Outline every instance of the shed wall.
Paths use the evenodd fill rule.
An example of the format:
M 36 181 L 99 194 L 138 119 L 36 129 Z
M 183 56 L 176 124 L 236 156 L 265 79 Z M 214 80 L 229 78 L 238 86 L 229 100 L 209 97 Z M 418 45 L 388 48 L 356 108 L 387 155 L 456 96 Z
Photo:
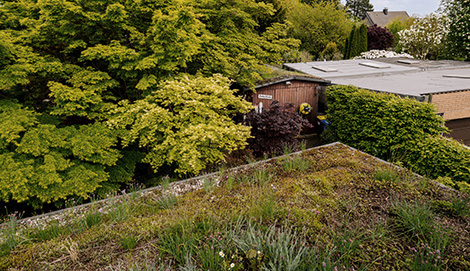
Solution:
M 453 120 L 457 119 L 470 118 L 470 91 L 459 91 L 461 92 L 456 92 L 437 94 L 433 94 L 432 99 L 432 103 L 435 104 L 439 113 L 443 113 L 443 117 L 447 120 Z
M 264 87 L 258 88 L 256 93 L 253 94 L 253 105 L 258 105 L 261 101 L 263 104 L 263 108 L 268 109 L 273 100 L 277 100 L 283 105 L 287 103 L 293 103 L 297 111 L 300 106 L 303 102 L 309 103 L 312 107 L 312 112 L 307 117 L 311 122 L 315 120 L 318 108 L 318 91 L 316 88 L 319 84 L 311 82 L 297 81 L 292 80 L 289 85 L 283 82 Z M 263 99 L 259 98 L 260 93 L 262 95 L 268 95 L 272 96 L 272 99 Z

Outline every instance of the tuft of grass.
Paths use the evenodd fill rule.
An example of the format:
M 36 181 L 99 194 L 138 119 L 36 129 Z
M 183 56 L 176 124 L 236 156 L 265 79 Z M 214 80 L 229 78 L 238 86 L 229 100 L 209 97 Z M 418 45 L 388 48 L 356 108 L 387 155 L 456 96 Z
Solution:
M 217 181 L 213 178 L 204 178 L 203 181 L 203 188 L 206 193 L 212 193 L 214 190 L 217 184 Z
M 428 244 L 433 248 L 443 250 L 450 242 L 451 237 L 448 229 L 443 228 L 440 224 L 435 222 L 435 216 L 430 207 L 422 203 L 417 202 L 411 203 L 407 201 L 394 204 L 391 212 L 395 214 L 394 223 L 397 229 L 403 233 L 408 234 L 415 238 L 421 242 Z
M 269 221 L 270 220 L 274 217 L 278 210 L 276 207 L 276 203 L 274 195 L 271 188 L 270 190 L 265 191 L 263 196 L 252 205 L 250 212 L 251 216 L 257 218 L 257 219 L 261 219 Z
M 293 155 L 293 156 L 281 158 L 278 163 L 279 163 L 284 171 L 288 173 L 300 171 L 299 172 L 305 171 L 309 169 L 311 165 L 311 163 L 309 160 L 297 155 Z
M 191 224 L 184 221 L 172 227 L 171 227 L 161 235 L 158 244 L 158 248 L 160 251 L 169 255 L 179 264 L 185 264 L 187 255 L 193 255 L 196 253 L 197 243 L 197 239 L 192 231 Z
M 455 198 L 451 200 L 451 207 L 454 214 L 463 218 L 465 218 L 470 217 L 470 196 L 464 196 L 466 197 L 459 198 Z
M 388 169 L 380 170 L 376 171 L 374 174 L 374 179 L 375 179 L 380 182 L 382 182 L 388 184 L 396 183 L 399 179 L 399 176 L 397 172 L 391 168 L 386 168 Z
M 297 270 L 302 258 L 306 253 L 306 248 L 303 244 L 302 235 L 298 235 L 292 228 L 285 227 L 277 228 L 273 225 L 264 231 L 254 225 L 249 221 L 245 233 L 235 236 L 234 241 L 236 245 L 244 254 L 249 266 L 257 271 L 260 266 L 262 270 Z
M 262 186 L 267 183 L 271 181 L 273 179 L 274 175 L 269 169 L 260 168 L 256 168 L 252 173 L 250 177 L 251 177 L 252 184 L 253 183 L 259 185 L 257 186 Z
M 137 245 L 138 241 L 138 239 L 133 235 L 124 235 L 120 237 L 120 243 L 122 248 L 127 250 L 131 250 L 132 249 Z
M 20 226 L 19 221 L 23 215 L 16 211 L 13 213 L 8 215 L 8 216 L 0 227 L 1 247 L 2 251 L 7 251 L 27 241 L 27 237 L 23 236 L 22 232 L 20 230 Z
M 61 227 L 57 221 L 54 221 L 54 222 L 44 228 L 39 229 L 37 228 L 31 230 L 28 237 L 38 242 L 40 242 L 50 240 L 60 236 L 63 235 L 69 234 L 71 231 L 69 227 L 62 226 Z

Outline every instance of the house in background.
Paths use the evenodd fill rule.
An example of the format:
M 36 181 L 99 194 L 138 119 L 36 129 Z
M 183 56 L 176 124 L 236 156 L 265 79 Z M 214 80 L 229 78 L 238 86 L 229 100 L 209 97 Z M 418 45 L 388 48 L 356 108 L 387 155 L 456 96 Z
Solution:
M 317 76 L 287 73 L 259 82 L 254 88 L 254 92 L 252 89 L 245 89 L 248 93 L 247 98 L 255 107 L 257 111 L 269 109 L 271 103 L 275 100 L 279 101 L 283 106 L 288 103 L 292 103 L 296 111 L 299 112 L 299 108 L 302 103 L 308 103 L 312 108 L 311 112 L 305 116 L 314 126 L 315 126 L 318 109 L 318 103 L 320 96 L 325 94 L 326 86 L 330 84 L 330 81 Z
M 380 11 L 366 12 L 366 16 L 364 20 L 364 22 L 367 26 L 371 26 L 375 24 L 380 27 L 384 27 L 395 18 L 402 18 L 400 19 L 405 20 L 410 17 L 406 11 L 388 11 L 388 8 L 384 8 L 383 11 Z
M 379 58 L 381 59 L 367 60 L 363 59 L 319 62 L 293 63 L 285 63 L 284 68 L 331 80 L 332 85 L 351 85 L 372 91 L 390 93 L 405 97 L 413 98 L 422 102 L 428 102 L 435 105 L 438 113 L 442 115 L 446 121 L 446 125 L 451 131 L 450 136 L 463 142 L 470 146 L 470 62 L 445 60 L 432 61 L 402 58 Z

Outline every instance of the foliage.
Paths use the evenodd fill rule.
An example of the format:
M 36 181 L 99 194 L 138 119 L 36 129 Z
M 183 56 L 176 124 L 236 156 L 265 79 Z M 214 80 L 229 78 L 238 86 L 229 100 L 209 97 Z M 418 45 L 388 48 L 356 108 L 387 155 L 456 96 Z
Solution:
M 393 45 L 394 37 L 392 33 L 386 28 L 383 28 L 374 24 L 373 26 L 369 26 L 367 29 L 367 50 L 384 50 L 392 47 Z
M 268 110 L 265 110 L 260 114 L 253 111 L 248 114 L 246 118 L 246 123 L 252 127 L 251 132 L 252 138 L 248 139 L 249 144 L 249 148 L 253 150 L 255 155 L 261 156 L 265 153 L 270 154 L 278 154 L 282 153 L 282 147 L 286 144 L 292 144 L 296 141 L 296 137 L 300 134 L 302 127 L 311 127 L 311 124 L 297 113 L 292 104 L 287 104 L 283 107 L 278 101 L 273 101 Z
M 447 17 L 435 14 L 431 14 L 421 18 L 416 18 L 416 19 L 409 29 L 401 30 L 398 34 L 400 39 L 399 44 L 404 51 L 419 58 L 424 59 L 430 54 L 432 53 L 436 55 L 438 54 L 439 47 L 446 37 L 448 31 L 447 22 Z
M 328 129 L 336 138 L 345 143 L 382 158 L 398 162 L 415 172 L 434 178 L 441 177 L 451 177 L 454 182 L 452 186 L 458 189 L 465 190 L 466 184 L 470 183 L 470 150 L 456 141 L 440 136 L 446 129 L 443 125 L 443 119 L 436 115 L 433 105 L 406 98 L 400 98 L 393 95 L 373 93 L 350 86 L 337 86 L 329 89 L 328 94 L 329 109 L 328 116 L 332 124 Z
M 118 129 L 120 137 L 124 146 L 137 142 L 140 146 L 148 151 L 143 161 L 151 164 L 156 171 L 164 165 L 175 167 L 175 171 L 181 173 L 191 172 L 196 174 L 206 167 L 206 164 L 223 160 L 225 154 L 245 145 L 248 137 L 250 128 L 233 122 L 231 117 L 239 113 L 245 113 L 251 109 L 249 103 L 233 95 L 234 91 L 229 88 L 230 82 L 227 78 L 217 75 L 209 78 L 199 77 L 190 78 L 186 76 L 161 84 L 158 91 L 154 91 L 143 99 L 139 100 L 134 103 L 123 101 L 113 110 L 108 125 L 114 129 Z
M 414 22 L 415 18 L 416 17 L 411 17 L 404 19 L 400 16 L 398 16 L 391 20 L 385 27 L 390 30 L 393 36 L 393 45 L 395 49 L 396 52 L 401 52 L 402 50 L 399 44 L 400 37 L 397 33 L 403 30 L 408 29 L 409 29 Z
M 113 148 L 117 142 L 115 135 L 104 125 L 99 123 L 77 126 L 58 127 L 53 124 L 43 121 L 43 115 L 22 107 L 19 103 L 2 100 L 0 106 L 1 129 L 0 134 L 0 177 L 1 199 L 5 201 L 14 200 L 19 202 L 29 200 L 38 200 L 42 202 L 49 202 L 64 198 L 69 195 L 76 195 L 87 197 L 87 193 L 95 191 L 108 177 L 106 170 L 107 166 L 115 166 L 120 156 L 119 152 Z
M 288 37 L 285 11 L 279 1 L 191 1 L 187 0 L 149 1 L 66 1 L 50 0 L 38 1 L 27 0 L 23 1 L 0 1 L 0 119 L 0 200 L 28 201 L 38 207 L 44 202 L 51 202 L 71 196 L 85 197 L 93 191 L 102 195 L 132 181 L 138 163 L 149 163 L 157 170 L 162 164 L 171 165 L 181 173 L 200 171 L 204 162 L 214 162 L 243 143 L 249 131 L 233 124 L 226 125 L 233 112 L 246 111 L 246 105 L 240 102 L 234 103 L 233 92 L 222 91 L 226 96 L 213 100 L 186 101 L 195 109 L 196 103 L 214 102 L 211 113 L 203 112 L 197 117 L 184 116 L 164 106 L 155 110 L 165 111 L 168 118 L 154 120 L 160 123 L 158 129 L 128 120 L 121 124 L 111 122 L 124 116 L 120 113 L 132 108 L 136 118 L 145 116 L 146 110 L 154 107 L 152 99 L 166 100 L 173 90 L 160 87 L 166 79 L 168 84 L 178 83 L 180 73 L 203 76 L 219 72 L 248 86 L 258 80 L 267 62 L 280 62 L 286 53 L 298 47 L 299 41 Z M 188 141 L 201 139 L 206 128 L 208 135 L 201 143 L 192 143 Z M 222 134 L 229 137 L 227 143 L 217 142 Z M 172 141 L 169 137 L 173 132 L 181 137 Z M 157 150 L 160 143 L 169 143 L 168 147 Z M 206 117 L 215 117 L 216 121 L 200 121 Z M 155 97 L 154 92 L 166 93 Z M 208 149 L 215 146 L 214 153 Z M 204 147 L 210 140 L 212 145 Z M 136 109 L 141 104 L 142 111 Z M 179 148 L 171 148 L 180 143 Z
M 294 38 L 299 39 L 302 43 L 300 48 L 306 50 L 316 58 L 318 58 L 321 52 L 324 51 L 328 43 L 335 42 L 339 50 L 342 51 L 344 46 L 345 41 L 354 23 L 348 19 L 347 15 L 344 9 L 338 8 L 337 4 L 327 1 L 320 1 L 310 5 L 301 3 L 296 0 L 290 4 L 287 14 L 287 20 L 291 23 L 290 34 Z
M 367 27 L 362 23 L 359 27 L 355 26 L 353 26 L 353 28 L 350 33 L 350 35 L 347 41 L 346 42 L 344 57 L 346 59 L 352 58 L 361 55 L 361 53 L 367 51 L 368 38 L 368 34 Z
M 447 44 L 453 57 L 463 58 L 467 60 L 470 59 L 470 1 L 466 0 L 451 0 L 449 1 L 443 1 L 445 9 L 445 13 L 449 21 L 449 30 L 447 38 L 448 39 Z
M 371 11 L 375 10 L 374 9 L 373 5 L 371 4 L 369 0 L 346 0 L 346 7 L 348 7 L 350 13 L 359 20 L 363 20 L 366 16 L 366 12 Z
M 320 57 L 321 58 L 327 60 L 340 60 L 342 59 L 342 55 L 339 51 L 335 42 L 329 42 L 326 46 L 324 50 L 321 52 Z
M 340 141 L 376 156 L 387 159 L 393 157 L 393 151 L 401 147 L 405 147 L 406 143 L 421 139 L 428 135 L 435 136 L 446 130 L 444 126 L 444 119 L 436 115 L 434 105 L 426 103 L 421 103 L 412 99 L 402 98 L 389 94 L 380 94 L 350 86 L 334 86 L 329 88 L 327 92 L 328 105 L 328 119 L 332 123 L 329 127 Z
M 395 152 L 396 159 L 402 162 L 410 169 L 420 174 L 426 175 L 433 178 L 444 177 L 450 177 L 455 183 L 453 186 L 458 189 L 459 187 L 458 183 L 463 182 L 470 183 L 470 149 L 456 141 L 440 136 L 434 135 L 412 140 L 402 148 L 397 148 Z

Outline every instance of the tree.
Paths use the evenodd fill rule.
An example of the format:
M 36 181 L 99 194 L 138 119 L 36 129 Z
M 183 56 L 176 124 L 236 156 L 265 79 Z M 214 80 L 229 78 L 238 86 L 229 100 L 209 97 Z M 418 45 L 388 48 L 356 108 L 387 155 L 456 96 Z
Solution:
M 366 16 L 366 12 L 371 11 L 373 11 L 374 8 L 372 4 L 370 4 L 369 0 L 346 0 L 346 5 L 353 16 L 360 20 L 363 20 Z
M 248 133 L 246 129 L 230 121 L 235 112 L 247 111 L 247 104 L 234 97 L 233 91 L 226 90 L 230 81 L 223 77 L 212 77 L 213 73 L 220 73 L 243 84 L 252 85 L 258 79 L 267 62 L 279 62 L 287 52 L 298 46 L 299 42 L 287 36 L 287 25 L 282 17 L 272 18 L 276 13 L 273 4 L 251 0 L 209 0 L 205 1 L 171 0 L 124 1 L 110 0 L 81 1 L 71 0 L 0 1 L 0 116 L 2 120 L 0 135 L 0 199 L 5 200 L 48 202 L 74 195 L 84 196 L 98 189 L 116 189 L 132 180 L 136 164 L 141 162 L 141 157 L 156 170 L 162 165 L 168 165 L 179 173 L 201 171 L 204 162 L 213 162 L 222 158 L 221 154 L 243 146 Z M 190 93 L 184 98 L 172 100 L 185 89 Z M 146 118 L 157 126 L 140 122 Z M 184 108 L 192 108 L 195 112 L 190 113 Z M 171 99 L 175 104 L 165 104 Z M 149 114 L 161 111 L 161 115 Z
M 395 51 L 400 52 L 402 51 L 401 47 L 399 47 L 399 37 L 398 32 L 403 31 L 401 30 L 409 29 L 414 22 L 415 18 L 414 17 L 410 17 L 406 19 L 404 19 L 400 16 L 399 16 L 391 20 L 386 26 L 386 28 L 390 30 L 390 31 L 393 35 L 393 46 L 395 47 Z
M 468 60 L 470 59 L 470 1 L 466 0 L 453 0 L 444 2 L 445 12 L 449 21 L 449 31 L 447 37 L 448 41 L 447 44 L 449 48 L 451 54 L 455 57 L 462 58 Z
M 347 59 L 352 58 L 358 56 L 363 52 L 367 51 L 367 43 L 368 39 L 367 32 L 367 27 L 364 25 L 366 24 L 362 24 L 358 27 L 354 26 L 346 43 L 344 54 L 344 59 Z
M 424 59 L 433 51 L 436 55 L 439 47 L 445 38 L 448 32 L 447 23 L 447 18 L 444 16 L 436 14 L 431 14 L 422 18 L 417 18 L 412 26 L 408 29 L 403 30 L 398 33 L 400 37 L 400 41 L 399 45 L 401 45 L 404 51 L 419 58 Z
M 394 40 L 393 35 L 387 28 L 383 28 L 375 24 L 372 26 L 367 27 L 367 50 L 385 50 L 392 47 L 393 46 L 393 42 Z
M 344 9 L 338 9 L 336 5 L 328 2 L 313 3 L 312 5 L 303 4 L 297 1 L 293 1 L 292 5 L 287 14 L 288 21 L 292 24 L 290 31 L 291 36 L 302 41 L 300 48 L 307 51 L 317 58 L 326 47 L 328 43 L 332 42 L 336 43 L 340 51 L 342 51 L 348 34 L 349 34 L 354 23 L 349 19 Z
M 124 146 L 128 146 L 135 142 L 142 148 L 147 149 L 144 162 L 148 162 L 156 170 L 165 165 L 174 167 L 177 173 L 199 173 L 209 163 L 214 163 L 224 159 L 224 155 L 245 145 L 250 135 L 250 128 L 241 124 L 235 124 L 231 118 L 236 114 L 249 112 L 252 108 L 249 103 L 233 95 L 235 91 L 230 89 L 230 81 L 219 74 L 209 78 L 203 77 L 189 77 L 184 75 L 179 78 L 163 82 L 158 89 L 154 91 L 144 98 L 133 103 L 123 101 L 111 111 L 111 117 L 107 123 L 110 128 L 117 129 Z

